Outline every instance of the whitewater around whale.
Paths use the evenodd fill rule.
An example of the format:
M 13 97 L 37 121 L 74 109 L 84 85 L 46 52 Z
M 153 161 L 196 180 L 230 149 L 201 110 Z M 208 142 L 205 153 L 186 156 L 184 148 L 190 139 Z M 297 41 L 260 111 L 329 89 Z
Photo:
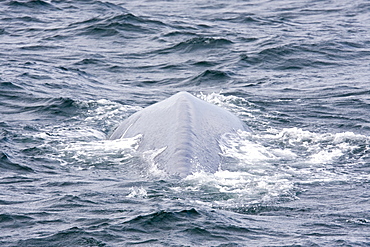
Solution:
M 154 159 L 160 169 L 171 175 L 185 177 L 195 172 L 200 172 L 215 173 L 219 168 L 221 159 L 219 141 L 222 135 L 226 133 L 234 132 L 238 130 L 249 130 L 237 116 L 222 108 L 202 100 L 194 96 L 187 92 L 180 92 L 170 97 L 133 114 L 122 123 L 118 127 L 110 137 L 111 140 L 123 138 L 130 138 L 140 135 L 140 140 L 138 150 L 140 152 L 160 150 Z

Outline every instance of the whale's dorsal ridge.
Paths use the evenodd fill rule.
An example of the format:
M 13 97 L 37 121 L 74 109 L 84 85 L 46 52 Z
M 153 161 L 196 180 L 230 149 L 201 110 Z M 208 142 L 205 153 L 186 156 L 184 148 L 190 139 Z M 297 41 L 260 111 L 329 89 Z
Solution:
M 155 158 L 155 162 L 164 170 L 172 175 L 177 175 L 184 177 L 194 172 L 202 171 L 214 173 L 218 170 L 220 159 L 219 153 L 221 152 L 218 142 L 222 135 L 239 129 L 244 130 L 244 125 L 237 117 L 224 109 L 204 101 L 194 96 L 187 92 L 182 91 L 160 102 L 154 104 L 134 114 L 128 118 L 115 130 L 109 139 L 116 139 L 124 137 L 133 137 L 141 133 L 142 137 L 138 151 L 157 150 L 166 147 L 166 149 Z

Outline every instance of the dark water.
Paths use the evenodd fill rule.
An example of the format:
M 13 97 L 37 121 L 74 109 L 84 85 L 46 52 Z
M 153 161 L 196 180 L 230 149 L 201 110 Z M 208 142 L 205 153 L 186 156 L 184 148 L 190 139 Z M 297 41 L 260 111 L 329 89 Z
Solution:
M 370 246 L 370 2 L 365 0 L 353 1 L 310 0 L 306 1 L 125 1 L 16 1 L 0 0 L 0 7 L 0 177 L 0 246 L 307 246 Z M 138 139 L 107 141 L 107 137 L 122 120 L 138 110 L 182 90 L 225 108 L 239 116 L 254 132 L 226 136 L 220 143 L 225 161 L 221 170 L 215 174 L 195 174 L 180 181 L 168 177 L 151 162 L 150 154 L 136 154 L 135 149 Z

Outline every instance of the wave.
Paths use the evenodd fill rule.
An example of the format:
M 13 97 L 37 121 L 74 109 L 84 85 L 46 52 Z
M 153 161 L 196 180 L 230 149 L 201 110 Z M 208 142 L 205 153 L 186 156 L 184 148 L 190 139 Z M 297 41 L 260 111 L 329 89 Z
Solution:
M 210 70 L 210 69 L 202 72 L 184 83 L 184 84 L 189 85 L 206 85 L 210 86 L 222 84 L 225 85 L 229 82 L 232 81 L 232 77 L 226 72 L 219 70 Z
M 353 66 L 359 62 L 370 54 L 366 47 L 368 47 L 367 41 L 360 39 L 346 39 L 335 36 L 323 37 L 319 39 L 304 39 L 299 36 L 290 37 L 286 32 L 279 35 L 271 35 L 270 37 L 250 38 L 254 45 L 250 52 L 239 53 L 240 59 L 240 63 L 245 66 L 261 69 L 286 70 L 298 70 L 314 68 L 317 69 L 329 69 L 337 67 Z
M 234 241 L 238 242 L 239 239 L 234 237 L 230 232 L 247 233 L 251 233 L 252 231 L 245 227 L 239 225 L 235 222 L 224 221 L 214 224 L 213 221 L 218 219 L 220 215 L 214 214 L 207 214 L 193 208 L 189 209 L 181 210 L 162 210 L 147 214 L 140 215 L 126 222 L 122 225 L 113 226 L 109 229 L 115 232 L 124 232 L 131 235 L 127 240 L 127 244 L 143 244 L 178 245 L 185 244 L 194 246 L 199 244 L 199 240 L 203 241 L 208 240 L 206 244 L 212 244 L 214 240 L 218 242 L 223 242 L 228 245 L 233 244 Z M 175 233 L 168 235 L 169 239 L 165 240 L 162 236 L 163 232 L 172 231 L 176 229 Z M 175 234 L 182 237 L 173 239 L 173 238 L 172 234 Z
M 30 0 L 28 1 L 23 2 L 17 1 L 11 1 L 7 3 L 7 5 L 13 8 L 24 8 L 36 10 L 34 9 L 42 10 L 46 10 L 44 9 L 50 10 L 54 10 L 59 9 L 52 4 L 41 0 Z
M 51 117 L 54 115 L 55 116 L 60 116 L 69 117 L 73 116 L 77 108 L 74 100 L 73 100 L 69 98 L 55 98 L 53 99 L 41 100 L 37 102 L 34 106 L 30 106 L 24 107 L 24 110 L 28 112 L 35 113 L 39 113 L 43 114 L 48 115 Z
M 81 229 L 77 227 L 73 227 L 68 229 L 60 231 L 54 234 L 45 237 L 31 238 L 19 241 L 15 244 L 9 246 L 26 246 L 30 247 L 35 246 L 33 247 L 40 246 L 60 246 L 61 244 L 67 246 L 106 246 L 106 243 L 103 241 L 101 241 L 99 236 L 95 236 L 88 231 Z M 59 222 L 37 222 L 40 224 L 55 224 Z M 106 238 L 114 237 L 112 234 L 106 233 Z
M 3 173 L 11 172 L 22 173 L 26 173 L 33 172 L 35 171 L 31 168 L 25 165 L 18 164 L 12 161 L 11 160 L 7 154 L 3 152 L 0 152 L 0 169 L 2 172 Z
M 24 117 L 28 120 L 34 119 L 35 120 L 41 117 L 49 119 L 57 117 L 69 117 L 73 116 L 77 112 L 78 108 L 75 101 L 69 98 L 54 98 L 50 99 L 44 98 L 36 98 L 30 95 L 26 96 L 19 92 L 15 95 L 9 94 L 3 95 L 5 94 L 0 95 L 1 98 L 8 98 L 4 102 L 4 106 L 6 106 L 6 110 L 2 111 L 3 114 L 12 114 L 16 112 Z M 27 114 L 27 116 L 23 114 Z
M 140 17 L 135 15 L 131 13 L 122 13 L 112 16 L 95 17 L 81 22 L 77 22 L 69 25 L 69 29 L 73 29 L 78 32 L 78 35 L 90 35 L 102 37 L 105 37 L 117 35 L 121 35 L 124 37 L 130 38 L 130 34 L 132 35 L 133 33 L 140 34 L 144 35 L 150 33 L 155 33 L 159 26 L 166 26 L 163 22 L 156 20 L 151 19 L 144 17 Z
M 29 23 L 47 23 L 47 22 L 39 18 L 31 16 L 23 16 L 21 17 L 5 17 L 1 19 L 2 21 L 7 22 L 11 22 L 16 23 L 14 22 Z
M 171 47 L 167 48 L 157 51 L 155 52 L 160 54 L 164 53 L 181 52 L 186 53 L 195 52 L 200 50 L 219 49 L 223 48 L 225 46 L 229 45 L 233 43 L 231 40 L 223 38 L 219 38 L 207 37 L 199 36 L 201 37 L 196 37 L 182 41 L 176 44 Z
M 190 210 L 185 209 L 187 210 L 183 210 L 176 212 L 171 212 L 161 211 L 153 213 L 146 215 L 141 215 L 134 218 L 126 222 L 128 224 L 132 226 L 135 225 L 149 225 L 153 223 L 153 222 L 157 222 L 165 227 L 170 222 L 180 222 L 184 220 L 193 219 L 195 219 L 201 216 L 199 212 L 198 211 L 194 209 L 188 209 Z
M 357 56 L 356 51 L 349 50 L 338 43 L 332 43 L 325 42 L 317 44 L 299 44 L 295 43 L 279 46 L 274 46 L 263 49 L 257 53 L 253 53 L 247 54 L 248 53 L 241 54 L 240 62 L 241 62 L 250 66 L 266 69 L 287 70 L 291 70 L 311 68 L 336 67 L 347 63 L 348 56 Z
M 15 83 L 14 82 L 10 82 L 4 81 L 2 82 L 0 82 L 0 87 L 4 93 L 9 91 L 9 90 L 13 92 L 20 90 L 23 90 L 23 88 Z

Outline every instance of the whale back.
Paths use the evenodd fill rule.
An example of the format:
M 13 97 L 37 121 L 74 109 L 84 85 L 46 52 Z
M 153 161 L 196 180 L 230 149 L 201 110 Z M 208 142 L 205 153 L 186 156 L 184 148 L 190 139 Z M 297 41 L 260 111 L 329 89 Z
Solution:
M 192 173 L 203 171 L 213 173 L 218 170 L 220 162 L 220 152 L 219 141 L 221 136 L 225 133 L 232 132 L 238 130 L 246 130 L 243 124 L 237 117 L 226 110 L 197 98 L 186 92 L 180 92 L 158 103 L 152 105 L 132 115 L 127 119 L 115 130 L 109 139 L 127 138 L 142 135 L 138 150 L 142 152 L 150 150 L 165 149 L 155 157 L 155 161 L 160 169 L 165 170 L 169 174 L 184 177 Z

